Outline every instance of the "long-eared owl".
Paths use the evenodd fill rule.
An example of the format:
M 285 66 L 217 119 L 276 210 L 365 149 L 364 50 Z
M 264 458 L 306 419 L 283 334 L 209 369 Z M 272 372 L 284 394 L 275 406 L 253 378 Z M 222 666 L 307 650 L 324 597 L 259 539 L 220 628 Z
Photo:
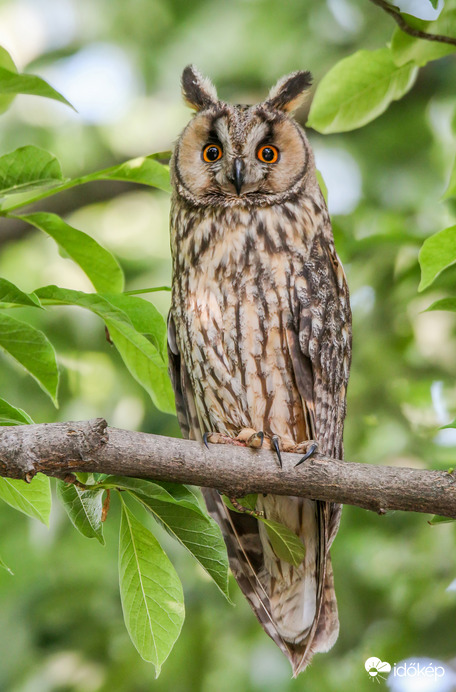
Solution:
M 341 459 L 343 452 L 343 428 L 351 351 L 351 316 L 345 274 L 335 250 L 329 215 L 316 178 L 314 157 L 305 133 L 290 115 L 302 101 L 311 80 L 310 73 L 298 71 L 281 79 L 259 106 L 231 105 L 219 100 L 214 86 L 191 65 L 182 74 L 183 95 L 195 114 L 178 139 L 171 163 L 172 182 L 171 243 L 173 262 L 172 302 L 168 333 L 170 367 L 181 431 L 186 438 L 275 448 L 280 462 L 280 451 L 312 452 L 314 440 L 322 454 Z M 296 497 L 258 495 L 255 511 L 290 528 L 303 542 L 306 555 L 297 567 L 278 557 L 263 523 L 249 513 L 229 509 L 216 490 L 204 490 L 207 507 L 220 525 L 227 545 L 231 569 L 263 628 L 289 658 L 295 675 L 305 668 L 314 653 L 328 651 L 337 639 L 339 624 L 329 548 L 338 529 L 341 505 Z

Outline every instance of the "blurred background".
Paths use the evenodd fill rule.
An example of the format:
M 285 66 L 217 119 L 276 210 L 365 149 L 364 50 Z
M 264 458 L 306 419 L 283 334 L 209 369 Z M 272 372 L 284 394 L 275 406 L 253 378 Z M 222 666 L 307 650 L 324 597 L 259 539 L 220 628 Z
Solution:
M 10 692 L 142 692 L 147 690 L 204 692 L 372 689 L 363 662 L 372 655 L 393 663 L 404 659 L 452 662 L 456 655 L 456 558 L 454 525 L 428 526 L 428 516 L 393 512 L 383 517 L 352 507 L 345 507 L 340 531 L 332 551 L 341 625 L 339 640 L 331 653 L 316 656 L 307 672 L 292 682 L 287 662 L 260 628 L 232 580 L 233 607 L 228 604 L 194 561 L 160 532 L 184 584 L 187 616 L 183 632 L 157 681 L 152 666 L 140 660 L 124 629 L 117 582 L 118 507 L 112 506 L 106 525 L 106 548 L 77 534 L 56 502 L 49 530 L 1 504 L 0 509 L 0 552 L 16 576 L 0 570 L 0 690 Z M 260 101 L 280 76 L 296 69 L 311 69 L 316 84 L 335 62 L 357 50 L 379 48 L 390 38 L 394 25 L 390 18 L 367 0 L 295 0 L 287 4 L 268 0 L 129 0 L 1 0 L 0 5 L 0 44 L 10 51 L 18 67 L 46 78 L 76 106 L 77 114 L 53 101 L 21 95 L 0 121 L 0 155 L 25 144 L 39 145 L 58 155 L 66 176 L 80 175 L 140 155 L 169 150 L 191 114 L 181 102 L 179 81 L 182 68 L 192 61 L 215 81 L 221 98 L 246 103 Z M 455 465 L 456 430 L 438 430 L 456 417 L 456 316 L 446 312 L 424 313 L 433 300 L 444 297 L 455 284 L 456 268 L 447 270 L 427 292 L 418 295 L 420 246 L 426 237 L 452 224 L 456 209 L 441 201 L 454 155 L 456 61 L 450 56 L 424 67 L 413 90 L 374 122 L 358 131 L 330 136 L 308 133 L 328 189 L 337 248 L 345 266 L 353 302 L 354 350 L 346 429 L 346 458 L 352 461 L 444 469 Z M 35 383 L 0 354 L 0 393 L 11 403 L 26 409 L 37 423 L 104 416 L 112 426 L 180 436 L 175 418 L 158 412 L 105 339 L 102 323 L 86 311 L 62 307 L 49 310 L 40 323 L 58 350 L 61 372 L 60 407 L 57 412 Z M 71 190 L 47 201 L 43 209 L 60 213 L 72 225 L 92 235 L 117 255 L 127 275 L 127 289 L 170 284 L 167 194 L 121 183 L 103 182 Z M 60 256 L 53 241 L 36 231 L 2 219 L 0 226 L 0 274 L 26 291 L 51 283 L 88 291 L 91 286 L 77 267 Z M 437 16 L 428 0 L 400 4 L 424 19 Z M 153 294 L 154 303 L 166 314 L 170 294 Z M 296 116 L 304 125 L 308 113 L 305 106 Z

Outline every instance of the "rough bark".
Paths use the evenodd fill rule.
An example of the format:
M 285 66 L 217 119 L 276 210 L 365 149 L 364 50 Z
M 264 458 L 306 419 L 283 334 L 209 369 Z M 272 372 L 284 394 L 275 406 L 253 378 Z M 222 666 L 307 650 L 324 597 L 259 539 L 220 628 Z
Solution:
M 283 468 L 279 468 L 275 454 L 267 450 L 254 450 L 232 445 L 211 445 L 209 450 L 197 442 L 112 428 L 102 418 L 88 421 L 4 427 L 0 433 L 0 475 L 29 481 L 37 472 L 74 481 L 73 472 L 95 472 L 183 483 L 215 488 L 234 497 L 257 492 L 299 496 L 354 505 L 381 513 L 390 510 L 414 511 L 456 517 L 456 480 L 450 472 L 400 467 L 380 466 L 324 458 L 317 454 L 296 468 L 300 455 L 283 453 Z

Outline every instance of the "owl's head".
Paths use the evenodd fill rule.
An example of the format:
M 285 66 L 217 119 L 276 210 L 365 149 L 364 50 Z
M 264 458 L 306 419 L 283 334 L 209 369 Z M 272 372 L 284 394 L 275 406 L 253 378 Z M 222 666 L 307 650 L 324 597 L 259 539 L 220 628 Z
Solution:
M 303 131 L 290 115 L 300 105 L 311 82 L 311 73 L 299 71 L 284 77 L 272 88 L 266 100 L 254 106 L 230 105 L 219 100 L 214 86 L 192 66 L 186 66 L 182 76 L 182 87 L 185 100 L 195 111 L 194 117 L 182 132 L 175 149 L 171 164 L 173 186 L 179 195 L 192 204 L 231 206 L 254 206 L 280 203 L 292 197 L 305 186 L 312 187 L 316 186 L 313 154 Z

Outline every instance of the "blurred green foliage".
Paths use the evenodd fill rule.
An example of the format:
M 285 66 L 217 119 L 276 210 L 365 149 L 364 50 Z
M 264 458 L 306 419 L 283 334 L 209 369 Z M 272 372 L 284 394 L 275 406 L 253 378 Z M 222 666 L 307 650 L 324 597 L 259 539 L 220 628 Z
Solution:
M 60 504 L 54 502 L 49 529 L 0 504 L 0 555 L 16 576 L 0 569 L 0 689 L 14 692 L 229 691 L 372 689 L 363 662 L 373 654 L 393 663 L 411 655 L 449 660 L 455 656 L 456 590 L 447 589 L 456 578 L 454 524 L 429 526 L 425 516 L 392 513 L 382 518 L 353 507 L 345 507 L 341 528 L 332 550 L 341 625 L 339 640 L 331 653 L 317 656 L 305 674 L 292 682 L 287 662 L 262 631 L 234 583 L 231 590 L 236 609 L 228 605 L 200 567 L 162 531 L 156 533 L 182 579 L 186 598 L 186 618 L 181 635 L 157 681 L 152 666 L 139 659 L 122 622 L 117 572 L 117 546 L 120 508 L 114 501 L 104 527 L 106 547 L 77 534 Z M 66 177 L 82 176 L 139 156 L 168 150 L 190 114 L 180 102 L 179 79 L 183 66 L 192 61 L 214 80 L 222 98 L 251 102 L 261 100 L 280 75 L 296 69 L 311 69 L 317 85 L 334 64 L 358 51 L 382 51 L 394 32 L 392 50 L 398 60 L 423 62 L 445 53 L 404 39 L 387 16 L 365 0 L 277 3 L 272 0 L 194 0 L 137 0 L 127 3 L 116 0 L 3 0 L 0 4 L 0 41 L 11 53 L 19 69 L 44 77 L 76 107 L 78 115 L 62 104 L 20 95 L 0 122 L 0 156 L 26 144 L 44 148 L 56 155 Z M 337 248 L 345 266 L 352 297 L 354 324 L 354 351 L 346 428 L 346 456 L 349 460 L 432 468 L 454 467 L 455 429 L 438 430 L 456 417 L 455 314 L 450 311 L 425 311 L 433 302 L 454 295 L 456 267 L 445 268 L 421 295 L 419 253 L 425 239 L 455 225 L 454 164 L 456 134 L 455 53 L 424 65 L 412 89 L 376 119 L 358 130 L 328 135 L 308 130 L 318 164 L 327 185 Z M 14 317 L 45 331 L 56 350 L 60 369 L 59 408 L 8 358 L 0 354 L 0 396 L 27 411 L 37 423 L 104 416 L 111 425 L 178 436 L 176 418 L 158 410 L 122 364 L 120 355 L 107 343 L 103 326 L 96 314 L 78 307 L 58 306 L 44 312 L 26 304 L 14 309 Z M 125 270 L 127 290 L 170 284 L 167 193 L 110 179 L 66 191 L 41 203 L 39 212 L 54 212 L 113 252 Z M 28 294 L 39 286 L 54 285 L 90 293 L 93 289 L 87 277 L 48 236 L 18 221 L 0 220 L 0 275 Z M 153 303 L 166 315 L 169 293 L 153 293 Z M 308 113 L 305 107 L 297 116 L 305 124 Z M 424 13 L 431 3 L 421 0 Z

